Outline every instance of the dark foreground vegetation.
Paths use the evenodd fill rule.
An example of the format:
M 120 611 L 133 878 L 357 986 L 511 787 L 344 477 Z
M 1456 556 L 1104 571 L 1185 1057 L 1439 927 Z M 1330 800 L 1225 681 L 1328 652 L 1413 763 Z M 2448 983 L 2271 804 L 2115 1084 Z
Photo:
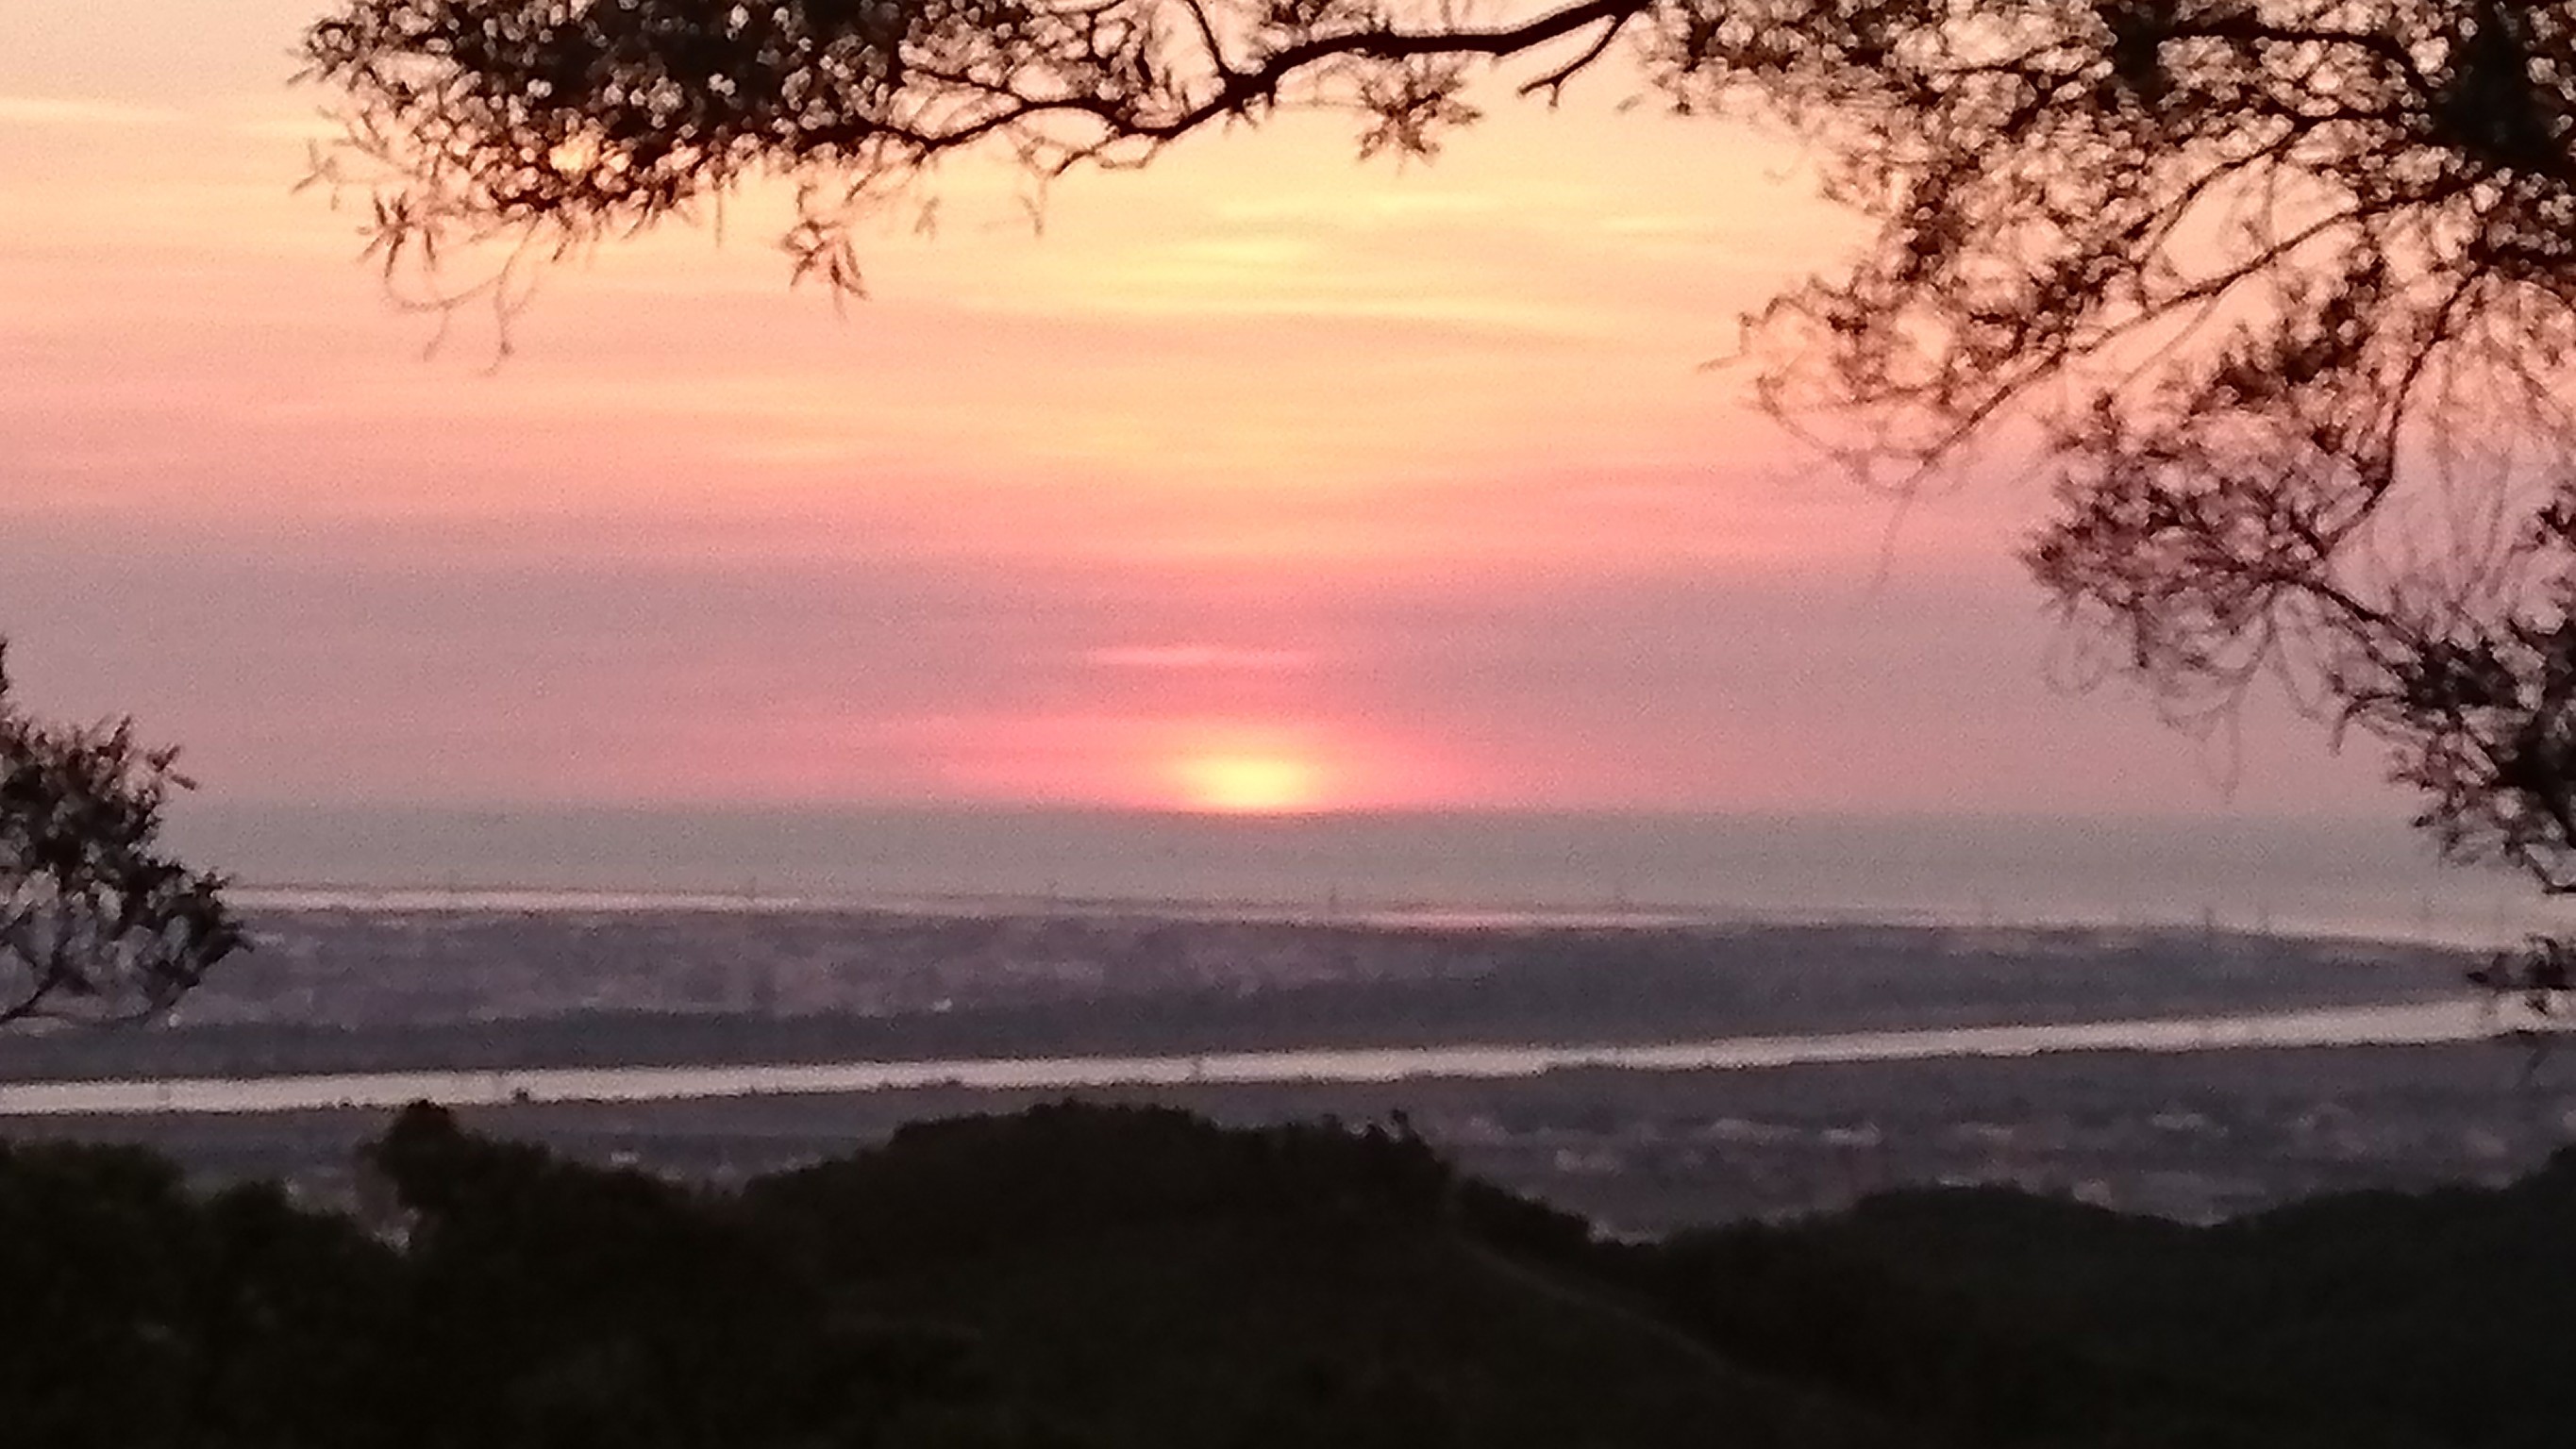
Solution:
M 473 1135 L 437 1108 L 411 1108 L 365 1150 L 376 1190 L 357 1216 L 306 1211 L 266 1184 L 194 1194 L 171 1164 L 132 1147 L 0 1146 L 0 1406 L 12 1443 L 49 1446 L 363 1446 L 1364 1445 L 2561 1445 L 2573 1420 L 2576 1155 L 2503 1189 L 2334 1197 L 2204 1230 L 2001 1191 L 1895 1194 L 1797 1225 L 1712 1228 L 1645 1243 L 1599 1239 L 1582 1221 L 1457 1174 L 1405 1127 L 1226 1129 L 1173 1109 L 1065 1105 L 909 1126 L 882 1147 L 717 1193 Z

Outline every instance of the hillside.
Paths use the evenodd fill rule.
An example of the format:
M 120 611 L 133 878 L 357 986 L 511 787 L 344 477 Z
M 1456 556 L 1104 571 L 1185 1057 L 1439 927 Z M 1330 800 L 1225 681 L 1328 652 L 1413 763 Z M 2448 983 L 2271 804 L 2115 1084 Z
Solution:
M 296 1446 L 1315 1445 L 2170 1445 L 2513 1446 L 2563 1442 L 2568 1303 L 2576 1255 L 2561 1245 L 2576 1161 L 2499 1192 L 2335 1199 L 2202 1231 L 1997 1192 L 1896 1195 L 1802 1224 L 1709 1229 L 1647 1244 L 1599 1240 L 1577 1220 L 1458 1175 L 1404 1127 L 1225 1129 L 1173 1109 L 1060 1105 L 909 1126 L 882 1146 L 720 1194 L 474 1135 L 438 1109 L 412 1108 L 373 1143 L 369 1224 L 297 1208 L 266 1186 L 195 1196 L 168 1165 L 134 1149 L 20 1145 L 0 1149 L 0 1403 L 19 1442 L 52 1446 Z

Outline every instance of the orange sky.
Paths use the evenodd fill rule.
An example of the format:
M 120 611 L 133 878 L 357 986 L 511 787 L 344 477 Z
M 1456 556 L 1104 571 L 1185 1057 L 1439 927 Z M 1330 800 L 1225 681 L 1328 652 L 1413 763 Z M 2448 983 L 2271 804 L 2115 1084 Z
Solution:
M 1311 117 L 1183 147 L 1146 174 L 1075 178 L 1054 193 L 1037 236 L 999 174 L 952 172 L 935 236 L 892 225 L 867 253 L 874 300 L 847 315 L 786 286 L 765 197 L 734 207 L 724 240 L 678 231 L 551 276 L 497 368 L 490 326 L 469 318 L 427 359 L 430 323 L 387 306 L 345 217 L 296 194 L 316 98 L 286 88 L 296 0 L 170 0 L 138 31 L 122 7 L 11 7 L 0 26 L 0 615 L 30 703 L 58 712 L 135 711 L 224 798 L 332 801 L 1033 801 L 1252 810 L 1385 806 L 2132 811 L 2393 811 L 2365 760 L 2330 760 L 2315 732 L 2254 721 L 2243 790 L 2222 797 L 2209 762 L 2116 689 L 2078 698 L 2051 685 L 2051 636 L 2009 554 L 2042 489 L 2001 477 L 1892 518 L 1743 412 L 1741 378 L 1699 365 L 1730 349 L 1737 314 L 1850 242 L 1850 224 L 1809 201 L 1792 154 L 1728 125 L 1614 113 L 1607 84 L 1553 116 L 1511 106 L 1432 166 L 1357 165 L 1341 123 Z

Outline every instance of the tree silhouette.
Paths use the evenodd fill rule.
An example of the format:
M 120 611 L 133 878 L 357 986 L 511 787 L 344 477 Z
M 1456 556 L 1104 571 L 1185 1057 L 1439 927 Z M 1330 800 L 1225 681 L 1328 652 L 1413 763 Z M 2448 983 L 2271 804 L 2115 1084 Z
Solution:
M 175 769 L 176 750 L 139 745 L 129 719 L 71 728 L 32 720 L 9 699 L 4 646 L 0 646 L 0 1025 L 34 1017 L 96 1021 L 139 1018 L 169 1008 L 215 965 L 247 944 L 243 929 L 223 899 L 221 876 L 194 871 L 158 852 L 157 839 L 168 794 L 193 784 Z
M 2565 392 L 2576 317 L 2576 4 L 2563 0 L 1603 0 L 1532 8 L 1427 0 L 346 0 L 305 34 L 309 74 L 337 93 L 349 133 L 320 172 L 371 194 L 376 255 L 397 273 L 469 242 L 504 242 L 518 267 L 691 213 L 757 176 L 791 180 L 802 202 L 785 244 L 797 275 L 855 291 L 854 219 L 921 191 L 947 155 L 997 151 L 1041 183 L 1085 167 L 1141 166 L 1182 138 L 1306 106 L 1352 113 L 1362 152 L 1426 153 L 1476 114 L 1469 87 L 1494 69 L 1530 98 L 1616 64 L 1643 95 L 1677 111 L 1758 117 L 1803 139 L 1830 195 L 1875 225 L 1849 269 L 1794 282 L 1746 325 L 1759 402 L 1858 471 L 1901 489 L 1960 463 L 1981 440 L 2030 434 L 2061 505 L 2027 560 L 2105 669 L 2140 679 L 2176 723 L 2216 730 L 2255 680 L 2275 674 L 2318 716 L 2380 741 L 2450 855 L 2518 864 L 2552 893 L 2576 892 L 2576 433 Z

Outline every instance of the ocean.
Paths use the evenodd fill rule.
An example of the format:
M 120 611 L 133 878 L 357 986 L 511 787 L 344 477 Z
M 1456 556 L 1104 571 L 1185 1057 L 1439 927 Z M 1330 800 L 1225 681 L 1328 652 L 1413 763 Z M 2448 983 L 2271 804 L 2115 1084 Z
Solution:
M 172 839 L 190 861 L 232 873 L 248 903 L 609 909 L 679 904 L 720 910 L 872 905 L 936 910 L 1101 908 L 1326 919 L 1879 921 L 1979 925 L 2164 925 L 2501 946 L 2531 931 L 2562 928 L 2566 914 L 2510 873 L 2439 865 L 2422 839 L 2395 820 L 2241 818 L 2154 819 L 1475 813 L 1409 813 L 1236 817 L 1057 809 L 432 807 L 273 806 L 190 799 L 173 811 Z

